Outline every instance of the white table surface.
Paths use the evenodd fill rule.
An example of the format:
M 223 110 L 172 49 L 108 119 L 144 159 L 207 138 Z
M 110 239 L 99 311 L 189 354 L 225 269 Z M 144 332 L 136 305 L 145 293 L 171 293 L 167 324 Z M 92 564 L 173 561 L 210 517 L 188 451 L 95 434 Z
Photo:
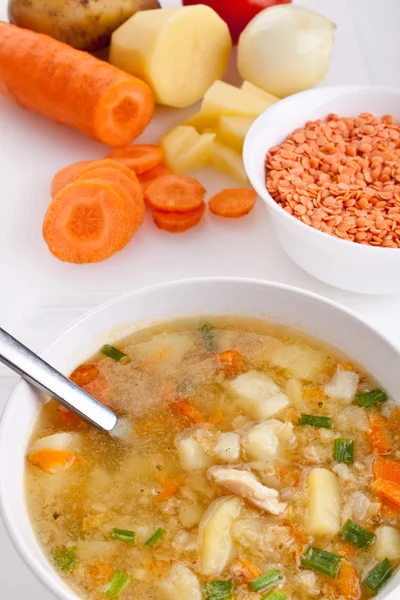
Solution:
M 68 323 L 90 308 L 115 295 L 158 282 L 197 276 L 240 276 L 274 280 L 306 288 L 341 302 L 356 311 L 400 347 L 400 297 L 374 297 L 343 292 L 316 281 L 292 264 L 277 245 L 270 228 L 265 208 L 260 201 L 250 216 L 236 222 L 226 221 L 208 215 L 200 227 L 187 234 L 172 236 L 157 230 L 148 219 L 136 238 L 125 250 L 104 263 L 80 266 L 61 263 L 51 256 L 41 237 L 41 225 L 49 199 L 49 181 L 56 170 L 75 160 L 105 156 L 101 145 L 25 111 L 0 96 L 0 324 L 39 352 Z M 367 84 L 400 86 L 400 38 L 398 34 L 400 19 L 400 0 L 303 0 L 298 3 L 321 12 L 337 24 L 336 40 L 326 84 Z M 32 575 L 17 555 L 0 524 L 0 598 L 10 600 L 56 600 Z M 156 142 L 160 134 L 186 118 L 182 111 L 158 110 L 157 117 L 144 136 L 145 140 Z M 0 414 L 16 378 L 4 368 L 0 368 Z M 202 174 L 203 181 L 211 193 L 230 181 L 207 171 Z M 6 0 L 0 0 L 0 18 L 6 19 Z M 163 5 L 174 5 L 176 0 L 168 0 Z

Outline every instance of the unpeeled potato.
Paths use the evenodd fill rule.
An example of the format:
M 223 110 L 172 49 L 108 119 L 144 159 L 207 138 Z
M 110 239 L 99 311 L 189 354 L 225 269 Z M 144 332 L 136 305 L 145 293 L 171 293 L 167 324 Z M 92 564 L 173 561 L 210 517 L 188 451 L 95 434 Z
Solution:
M 138 12 L 112 34 L 110 54 L 110 62 L 120 68 L 146 81 L 152 88 L 159 103 L 180 108 L 189 106 L 201 99 L 214 81 L 221 78 L 226 70 L 232 46 L 228 25 L 209 7 L 202 5 Z
M 49 35 L 78 49 L 91 51 L 103 48 L 108 45 L 112 32 L 136 12 L 160 7 L 158 0 L 9 0 L 8 9 L 9 21 L 21 27 Z

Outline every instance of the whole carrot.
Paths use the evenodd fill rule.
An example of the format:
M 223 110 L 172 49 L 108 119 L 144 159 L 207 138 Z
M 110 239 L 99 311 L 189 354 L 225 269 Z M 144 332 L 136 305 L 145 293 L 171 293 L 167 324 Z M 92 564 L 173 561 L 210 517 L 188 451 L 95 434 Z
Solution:
M 154 96 L 148 85 L 140 80 L 107 63 L 95 58 L 89 54 L 72 48 L 45 35 L 22 29 L 10 24 L 0 21 L 0 92 L 11 97 L 26 108 L 33 110 L 59 123 L 71 126 L 112 147 L 127 145 L 141 133 L 150 121 L 154 112 Z

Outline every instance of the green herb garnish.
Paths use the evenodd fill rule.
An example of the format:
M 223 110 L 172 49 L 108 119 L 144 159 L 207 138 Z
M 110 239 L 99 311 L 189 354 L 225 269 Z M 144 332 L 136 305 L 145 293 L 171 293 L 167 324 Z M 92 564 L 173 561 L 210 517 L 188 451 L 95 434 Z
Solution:
M 388 397 L 386 393 L 382 389 L 377 388 L 377 389 L 367 392 L 355 395 L 355 398 L 359 405 L 366 408 L 386 401 Z
M 135 541 L 135 533 L 131 531 L 114 528 L 112 531 L 112 537 L 113 539 L 127 543 L 134 543 Z
M 205 595 L 205 600 L 229 600 L 233 597 L 234 583 L 233 579 L 229 580 L 213 581 L 206 582 L 204 585 Z
M 103 354 L 117 362 L 119 362 L 126 357 L 128 356 L 123 352 L 111 345 L 104 345 L 101 350 Z
M 156 531 L 145 543 L 146 546 L 153 547 L 161 538 L 161 537 L 165 535 L 166 531 L 162 528 L 158 528 Z
M 313 547 L 309 547 L 301 557 L 301 563 L 306 566 L 318 572 L 325 574 L 334 579 L 336 579 L 338 574 L 341 558 L 338 556 L 329 552 Z
M 118 598 L 126 588 L 130 582 L 131 576 L 125 572 L 121 570 L 117 570 L 114 575 L 111 581 L 108 585 L 105 591 L 105 595 L 111 598 Z
M 332 428 L 333 424 L 332 418 L 323 416 L 319 416 L 302 414 L 301 415 L 298 422 L 299 425 L 306 425 L 318 427 L 328 428 L 328 429 Z
M 350 439 L 342 438 L 338 438 L 335 440 L 334 451 L 334 461 L 350 464 L 354 462 L 354 441 Z
M 53 557 L 54 562 L 58 569 L 64 571 L 72 569 L 74 567 L 76 554 L 76 547 L 64 547 L 59 550 L 55 551 Z
M 272 569 L 272 570 L 249 582 L 249 586 L 252 591 L 257 592 L 264 589 L 269 586 L 275 583 L 284 577 L 282 573 L 279 569 Z

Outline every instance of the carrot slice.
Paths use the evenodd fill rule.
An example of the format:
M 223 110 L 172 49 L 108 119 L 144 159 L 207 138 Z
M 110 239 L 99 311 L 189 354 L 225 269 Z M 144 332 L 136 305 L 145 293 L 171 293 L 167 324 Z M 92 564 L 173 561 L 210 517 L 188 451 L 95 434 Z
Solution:
M 335 582 L 340 596 L 344 600 L 358 600 L 361 596 L 361 589 L 359 577 L 356 567 L 351 562 L 342 559 L 338 577 Z
M 387 420 L 380 415 L 376 415 L 370 418 L 370 429 L 368 435 L 371 447 L 376 453 L 381 455 L 388 454 L 392 448 L 392 444 L 387 432 Z
M 72 466 L 78 458 L 78 455 L 64 450 L 39 450 L 33 452 L 28 455 L 28 460 L 33 464 L 39 467 L 46 472 L 52 474 L 59 470 L 66 470 Z
M 102 159 L 93 161 L 88 165 L 86 169 L 79 174 L 76 179 L 86 178 L 86 174 L 94 169 L 108 169 L 110 168 L 115 169 L 122 173 L 129 178 L 135 183 L 138 183 L 138 179 L 135 173 L 126 166 L 119 162 L 118 161 L 106 158 L 107 159 Z
M 245 581 L 248 582 L 259 577 L 261 574 L 260 570 L 245 556 L 239 556 L 237 560 L 240 565 L 242 569 Z
M 182 416 L 186 418 L 194 425 L 196 425 L 204 422 L 204 419 L 201 413 L 191 404 L 185 400 L 178 400 L 170 404 L 171 410 L 177 415 Z
M 183 213 L 193 211 L 201 206 L 204 199 L 205 191 L 204 187 L 195 179 L 187 176 L 170 174 L 159 178 L 149 184 L 146 190 L 146 199 L 151 208 L 157 211 Z
M 72 164 L 65 167 L 56 173 L 51 183 L 51 192 L 52 198 L 67 185 L 75 180 L 80 174 L 86 170 L 93 161 L 89 160 L 84 160 Z
M 257 195 L 255 191 L 247 188 L 235 188 L 224 190 L 213 196 L 209 201 L 208 205 L 212 213 L 219 216 L 230 218 L 239 218 L 249 213 L 253 207 L 257 199 Z
M 104 585 L 111 580 L 114 573 L 114 569 L 107 563 L 103 561 L 99 561 L 89 565 L 86 572 L 87 572 L 89 578 L 96 586 L 100 586 Z
M 235 350 L 229 350 L 223 352 L 219 355 L 219 359 L 222 364 L 223 362 L 223 368 L 226 375 L 231 378 L 235 377 L 241 373 L 246 369 L 246 360 L 244 356 L 239 352 Z
M 395 482 L 400 484 L 400 463 L 381 456 L 376 456 L 373 463 L 373 474 L 376 479 L 383 479 Z
M 118 147 L 128 144 L 141 134 L 152 118 L 155 105 L 153 92 L 146 83 L 108 63 L 92 56 L 88 53 L 77 50 L 48 36 L 31 31 L 0 21 L 0 92 L 14 98 L 20 105 L 37 112 L 59 123 L 71 126 L 112 147 Z
M 194 227 L 199 224 L 204 214 L 206 207 L 204 201 L 203 204 L 198 208 L 192 211 L 185 213 L 172 212 L 168 213 L 160 211 L 152 211 L 152 214 L 154 222 L 158 228 L 173 233 L 178 233 L 186 231 Z
M 144 206 L 133 203 L 128 193 L 119 184 L 111 184 L 99 181 L 77 181 L 66 186 L 52 201 L 45 216 L 43 228 L 44 238 L 51 252 L 60 260 L 76 263 L 87 263 L 101 261 L 111 256 L 126 245 L 143 222 L 144 214 Z
M 96 379 L 99 375 L 99 370 L 97 366 L 91 363 L 82 365 L 75 369 L 70 376 L 70 380 L 77 385 L 81 387 L 90 383 Z
M 104 376 L 100 375 L 94 380 L 88 383 L 81 386 L 85 391 L 96 399 L 103 404 L 109 405 L 110 395 L 110 388 L 108 384 L 107 380 Z
M 145 192 L 149 184 L 162 176 L 171 174 L 171 171 L 165 164 L 161 163 L 151 169 L 141 174 L 138 174 L 138 178 L 142 186 L 143 194 Z
M 145 208 L 142 189 L 140 184 L 138 181 L 134 181 L 118 170 L 113 168 L 107 168 L 103 169 L 99 168 L 97 169 L 93 169 L 86 172 L 77 179 L 82 180 L 102 181 L 120 185 L 129 194 L 138 210 L 144 214 Z
M 74 428 L 80 426 L 86 425 L 86 423 L 79 417 L 64 407 L 59 405 L 57 412 L 57 418 L 60 423 L 67 427 L 72 427 Z
M 114 150 L 107 155 L 107 157 L 122 163 L 128 167 L 137 174 L 141 174 L 153 168 L 162 162 L 164 157 L 164 153 L 162 147 L 155 145 L 137 144 Z
M 155 499 L 163 501 L 167 500 L 175 495 L 183 484 L 185 480 L 185 475 L 181 474 L 171 479 L 164 480 L 162 489 Z
M 374 490 L 397 506 L 400 506 L 400 484 L 398 483 L 382 479 L 378 479 L 371 484 L 371 486 Z

